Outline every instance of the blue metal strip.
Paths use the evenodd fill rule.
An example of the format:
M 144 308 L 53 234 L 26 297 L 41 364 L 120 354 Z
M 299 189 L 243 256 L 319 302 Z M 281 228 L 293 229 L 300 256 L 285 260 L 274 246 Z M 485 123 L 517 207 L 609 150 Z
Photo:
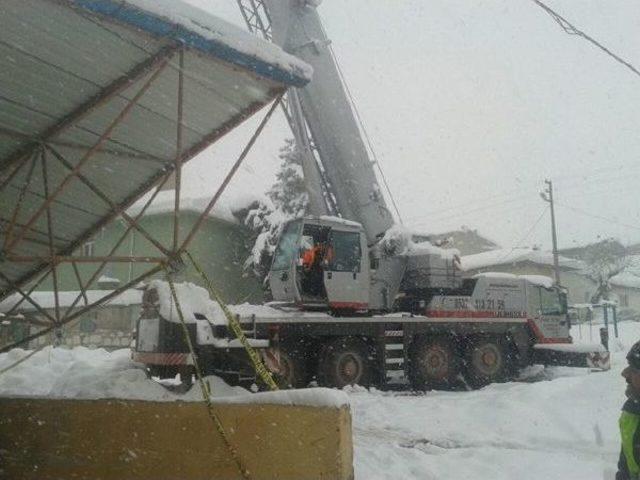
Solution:
M 213 56 L 250 70 L 259 75 L 278 82 L 298 87 L 302 87 L 308 83 L 308 79 L 281 68 L 275 65 L 244 53 L 240 52 L 221 42 L 206 38 L 177 24 L 120 1 L 110 0 L 68 0 L 73 4 L 92 12 L 112 18 L 158 36 L 166 37 Z

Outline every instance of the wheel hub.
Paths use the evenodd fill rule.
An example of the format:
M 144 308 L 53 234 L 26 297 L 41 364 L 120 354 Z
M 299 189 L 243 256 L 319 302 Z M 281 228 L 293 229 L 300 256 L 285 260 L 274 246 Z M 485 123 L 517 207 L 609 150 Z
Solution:
M 362 369 L 359 360 L 354 356 L 350 354 L 345 354 L 341 360 L 339 366 L 339 371 L 340 375 L 345 382 L 346 383 L 356 383 L 360 376 Z
M 447 357 L 445 352 L 435 348 L 428 351 L 426 358 L 426 364 L 429 375 L 440 378 L 445 376 L 447 372 L 448 368 L 448 362 Z
M 485 365 L 490 367 L 495 365 L 497 361 L 497 358 L 494 351 L 484 351 L 482 355 L 482 361 Z
M 502 361 L 499 347 L 493 344 L 489 343 L 488 344 L 480 345 L 475 349 L 472 359 L 474 369 L 480 374 L 490 376 L 496 373 L 500 369 Z

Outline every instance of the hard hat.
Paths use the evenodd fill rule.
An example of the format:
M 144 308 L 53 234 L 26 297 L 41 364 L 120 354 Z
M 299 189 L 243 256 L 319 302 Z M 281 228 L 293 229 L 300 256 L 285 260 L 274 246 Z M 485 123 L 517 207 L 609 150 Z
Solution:
M 632 346 L 627 355 L 626 358 L 630 366 L 635 369 L 640 370 L 640 340 Z

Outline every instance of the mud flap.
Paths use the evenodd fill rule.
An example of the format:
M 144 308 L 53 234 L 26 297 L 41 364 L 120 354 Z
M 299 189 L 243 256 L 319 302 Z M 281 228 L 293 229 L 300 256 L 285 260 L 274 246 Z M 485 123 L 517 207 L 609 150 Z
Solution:
M 542 345 L 534 345 L 533 358 L 533 363 L 535 363 L 552 366 L 564 366 L 584 368 L 588 368 L 599 371 L 605 371 L 610 369 L 610 353 L 601 345 L 546 344 Z

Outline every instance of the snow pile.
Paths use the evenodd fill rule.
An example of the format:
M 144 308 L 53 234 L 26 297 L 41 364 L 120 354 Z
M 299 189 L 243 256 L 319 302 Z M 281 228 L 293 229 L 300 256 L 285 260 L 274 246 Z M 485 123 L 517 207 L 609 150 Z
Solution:
M 274 44 L 264 41 L 221 19 L 205 11 L 179 0 L 126 0 L 124 3 L 166 19 L 172 23 L 183 27 L 208 40 L 221 43 L 237 51 L 277 66 L 310 81 L 313 72 L 312 67 L 299 59 L 285 52 Z
M 414 232 L 401 225 L 396 224 L 387 231 L 379 243 L 380 247 L 384 253 L 390 256 L 394 255 L 409 256 L 436 255 L 447 260 L 453 260 L 460 256 L 458 249 L 446 249 L 435 246 L 428 241 L 414 242 Z
M 174 393 L 148 377 L 142 366 L 131 361 L 131 350 L 125 349 L 109 352 L 103 349 L 89 349 L 82 347 L 71 349 L 47 347 L 13 368 L 0 375 L 0 397 L 35 397 L 89 399 L 108 399 L 112 398 L 136 400 L 163 401 L 202 401 L 202 394 L 197 384 L 185 394 Z M 216 403 L 264 404 L 338 407 L 350 404 L 347 395 L 341 391 L 319 388 L 295 391 L 266 392 L 254 394 L 240 387 L 232 387 L 216 376 L 209 376 L 204 379 L 209 385 L 211 393 Z M 15 349 L 5 354 L 0 354 L 0 370 L 26 357 L 31 352 L 20 349 Z
M 170 392 L 161 385 L 150 379 L 140 365 L 132 362 L 130 349 L 125 349 L 109 352 L 103 349 L 88 349 L 84 347 L 77 347 L 73 349 L 47 347 L 22 363 L 0 375 L 0 396 L 20 396 L 62 398 L 81 398 L 86 399 L 113 398 L 167 401 L 180 400 L 195 401 L 201 398 L 198 389 L 193 389 L 187 394 L 181 396 Z M 248 393 L 240 387 L 230 387 L 217 377 L 208 377 L 214 396 L 232 396 Z M 0 370 L 27 356 L 31 352 L 20 349 L 14 349 L 7 353 L 0 355 Z
M 174 283 L 175 290 L 179 301 L 182 314 L 186 323 L 195 323 L 198 317 L 204 316 L 210 322 L 216 325 L 222 325 L 226 324 L 226 318 L 222 309 L 218 303 L 210 299 L 209 294 L 207 290 L 192 283 L 188 282 Z M 158 296 L 159 314 L 165 319 L 172 322 L 180 323 L 181 319 L 179 314 L 168 282 L 160 280 L 153 280 L 149 285 L 149 289 L 157 290 Z

